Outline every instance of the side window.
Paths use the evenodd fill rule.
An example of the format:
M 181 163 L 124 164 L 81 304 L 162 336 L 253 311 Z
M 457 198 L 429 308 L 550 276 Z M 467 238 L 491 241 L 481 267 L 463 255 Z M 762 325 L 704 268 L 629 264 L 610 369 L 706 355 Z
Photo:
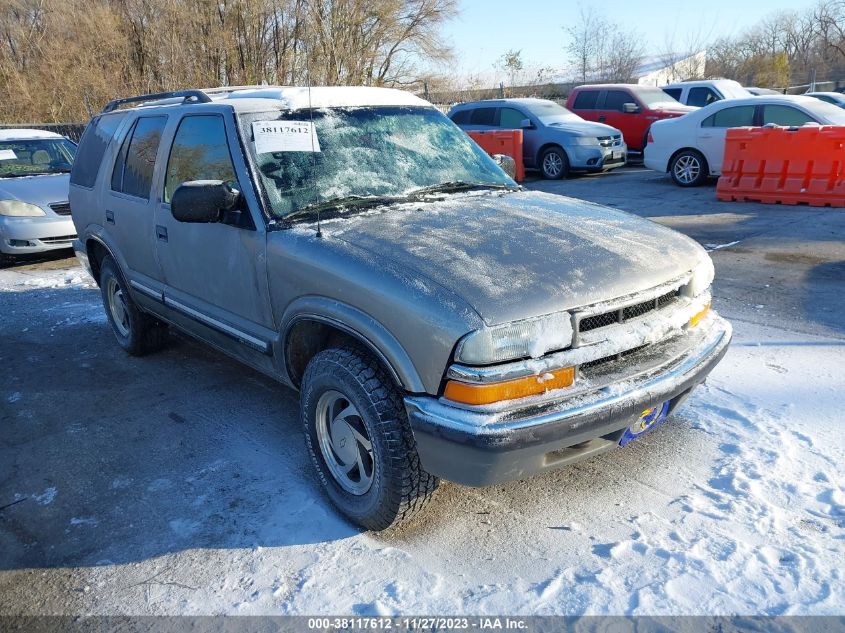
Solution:
M 681 88 L 663 88 L 663 91 L 674 99 L 680 101 L 682 90 Z
M 197 180 L 217 180 L 237 182 L 227 140 L 223 118 L 217 115 L 194 115 L 184 117 L 180 123 L 173 142 L 168 161 L 164 195 L 164 202 L 169 203 L 173 193 L 178 186 L 185 182 Z
M 591 110 L 595 109 L 599 93 L 597 90 L 586 90 L 578 93 L 573 105 L 573 109 L 578 110 Z
M 635 99 L 627 92 L 619 90 L 608 90 L 606 96 L 605 103 L 603 109 L 606 110 L 610 110 L 622 112 L 623 110 L 623 104 L 628 103 L 636 103 Z
M 754 118 L 755 106 L 750 105 L 725 108 L 706 118 L 700 126 L 705 127 L 730 128 L 748 126 L 753 126 L 754 122 Z
M 699 107 L 703 107 L 721 99 L 712 89 L 705 87 L 694 87 L 690 89 L 688 98 L 687 105 Z
M 89 188 L 94 186 L 99 170 L 102 159 L 108 146 L 124 116 L 123 114 L 97 116 L 90 122 L 83 133 L 71 171 L 70 183 L 84 187 Z
M 495 126 L 495 117 L 496 109 L 494 108 L 484 107 L 486 108 L 480 108 L 473 110 L 470 119 L 470 123 L 473 125 Z
M 455 124 L 462 125 L 469 124 L 470 119 L 470 115 L 473 110 L 460 110 L 452 114 L 451 119 Z
M 779 105 L 765 105 L 764 108 L 762 125 L 773 124 L 785 126 L 800 126 L 810 122 L 817 122 L 811 116 L 791 106 Z
M 133 128 L 124 141 L 112 173 L 112 190 L 143 198 L 149 198 L 154 166 L 162 132 L 166 123 L 166 116 L 139 117 Z
M 518 110 L 511 108 L 501 108 L 499 118 L 500 116 L 499 127 L 509 129 L 520 129 L 520 123 L 528 117 Z

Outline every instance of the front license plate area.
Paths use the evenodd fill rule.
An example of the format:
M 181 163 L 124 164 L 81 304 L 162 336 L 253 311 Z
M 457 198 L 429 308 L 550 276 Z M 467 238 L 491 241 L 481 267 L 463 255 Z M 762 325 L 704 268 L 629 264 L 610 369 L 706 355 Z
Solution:
M 618 160 L 622 158 L 622 151 L 620 150 L 616 150 L 612 152 L 612 159 L 614 160 Z
M 643 411 L 638 420 L 626 430 L 619 442 L 620 447 L 628 444 L 664 422 L 671 402 L 667 401 Z

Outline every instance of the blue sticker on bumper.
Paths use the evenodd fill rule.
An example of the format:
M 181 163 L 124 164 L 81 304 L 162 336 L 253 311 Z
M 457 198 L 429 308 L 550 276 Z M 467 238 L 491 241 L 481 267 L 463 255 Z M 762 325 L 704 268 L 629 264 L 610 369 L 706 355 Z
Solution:
M 619 442 L 619 446 L 624 446 L 662 423 L 665 419 L 671 402 L 667 401 L 659 405 L 650 408 L 644 411 L 635 423 L 626 430 Z

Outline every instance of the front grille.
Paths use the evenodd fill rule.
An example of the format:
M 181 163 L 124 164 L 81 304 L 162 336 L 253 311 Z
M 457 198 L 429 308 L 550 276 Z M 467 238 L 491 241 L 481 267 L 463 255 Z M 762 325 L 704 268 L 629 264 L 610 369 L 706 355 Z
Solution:
M 49 206 L 56 214 L 65 216 L 71 214 L 71 211 L 69 202 L 57 202 L 53 203 L 50 203 Z
M 579 371 L 583 374 L 589 377 L 589 370 L 626 357 L 648 347 L 647 343 L 646 345 L 642 345 L 623 352 L 584 363 L 579 366 Z
M 650 312 L 664 308 L 676 300 L 679 294 L 680 290 L 674 290 L 656 298 L 619 309 L 583 318 L 579 321 L 578 332 L 582 333 L 634 319 Z
M 621 146 L 622 140 L 621 135 L 615 135 L 611 136 L 597 137 L 601 146 L 606 148 L 610 147 Z
M 50 237 L 44 238 L 40 238 L 40 241 L 46 244 L 53 244 L 66 242 L 71 243 L 76 237 L 76 235 L 69 235 L 67 236 Z

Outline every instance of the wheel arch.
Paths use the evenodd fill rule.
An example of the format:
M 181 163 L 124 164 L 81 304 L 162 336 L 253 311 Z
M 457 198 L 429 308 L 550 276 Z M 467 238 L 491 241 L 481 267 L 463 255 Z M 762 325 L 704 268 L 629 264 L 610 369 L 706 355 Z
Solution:
M 383 325 L 368 315 L 351 306 L 321 297 L 307 297 L 298 301 L 296 306 L 286 311 L 279 343 L 281 347 L 279 357 L 283 359 L 288 380 L 298 389 L 306 367 L 311 358 L 322 350 L 339 344 L 358 345 L 373 355 L 391 377 L 398 388 L 411 393 L 425 393 L 425 387 L 412 361 L 399 342 Z
M 556 142 L 545 142 L 539 149 L 535 157 L 535 164 L 539 167 L 537 168 L 542 168 L 541 161 L 543 153 L 547 150 L 553 147 L 560 149 L 563 154 L 566 158 L 567 162 L 569 162 L 569 158 L 568 154 L 565 149 L 560 143 Z

